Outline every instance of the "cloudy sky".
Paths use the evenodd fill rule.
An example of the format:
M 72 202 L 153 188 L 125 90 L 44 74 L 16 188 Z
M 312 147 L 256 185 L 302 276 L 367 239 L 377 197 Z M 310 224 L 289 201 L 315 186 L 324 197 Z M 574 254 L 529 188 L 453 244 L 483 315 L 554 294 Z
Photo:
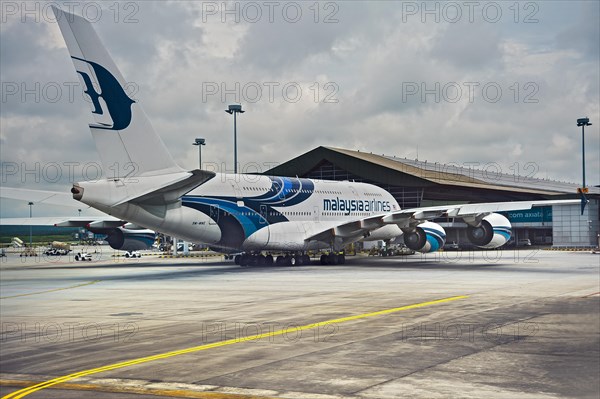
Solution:
M 232 169 L 232 118 L 222 111 L 230 104 L 240 102 L 247 112 L 238 118 L 238 150 L 243 172 L 266 169 L 319 146 L 332 146 L 423 160 L 470 165 L 499 165 L 504 172 L 575 182 L 581 182 L 581 133 L 575 119 L 588 115 L 593 125 L 586 130 L 587 185 L 600 185 L 599 1 L 469 2 L 219 2 L 182 1 L 166 2 L 3 2 L 0 27 L 1 137 L 2 185 L 68 191 L 72 181 L 93 177 L 99 159 L 86 124 L 93 122 L 89 107 L 81 94 L 78 79 L 49 6 L 54 3 L 89 19 L 129 83 L 130 92 L 140 102 L 176 160 L 185 168 L 197 168 L 198 148 L 191 145 L 195 137 L 204 137 L 203 161 L 223 171 Z M 27 205 L 3 200 L 1 216 L 28 216 Z

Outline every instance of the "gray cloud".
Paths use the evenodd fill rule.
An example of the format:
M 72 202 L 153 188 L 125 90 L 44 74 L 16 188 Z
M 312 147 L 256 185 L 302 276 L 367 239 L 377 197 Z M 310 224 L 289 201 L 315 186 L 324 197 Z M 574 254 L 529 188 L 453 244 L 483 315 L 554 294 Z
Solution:
M 597 61 L 600 53 L 600 48 L 599 44 L 600 38 L 600 25 L 598 22 L 600 19 L 600 3 L 595 1 L 581 2 L 581 6 L 573 10 L 572 21 L 571 26 L 563 27 L 556 36 L 556 43 L 559 48 L 568 49 L 575 49 L 583 56 L 593 61 Z
M 419 158 L 443 162 L 498 162 L 505 170 L 535 162 L 542 177 L 580 181 L 580 132 L 575 125 L 575 118 L 588 115 L 594 124 L 586 132 L 589 182 L 600 184 L 600 132 L 598 5 L 592 2 L 540 3 L 537 24 L 515 23 L 506 3 L 502 20 L 492 24 L 479 16 L 472 24 L 464 19 L 455 24 L 406 13 L 406 2 L 338 2 L 337 23 L 323 24 L 324 2 L 316 24 L 309 3 L 303 4 L 303 18 L 296 24 L 277 17 L 275 22 L 221 21 L 221 14 L 206 15 L 206 2 L 139 2 L 134 24 L 115 19 L 108 8 L 94 27 L 126 77 L 138 87 L 136 95 L 176 160 L 185 168 L 197 167 L 197 148 L 190 145 L 194 137 L 206 137 L 208 145 L 203 148 L 203 160 L 232 169 L 232 118 L 223 112 L 228 104 L 240 100 L 247 112 L 238 120 L 240 161 L 250 166 L 283 162 L 322 144 L 415 158 L 418 146 Z M 0 111 L 0 151 L 2 162 L 97 162 L 98 158 L 87 125 L 91 120 L 89 105 L 82 99 L 36 102 L 14 94 L 5 98 Z M 2 82 L 30 85 L 78 81 L 55 23 L 42 20 L 21 22 L 18 16 L 2 26 L 0 72 Z M 58 183 L 11 180 L 3 184 L 42 189 L 68 189 L 70 182 L 65 176 Z M 286 101 L 283 86 L 297 83 L 303 90 L 297 102 Z M 490 101 L 481 90 L 486 85 L 497 85 L 503 92 L 498 101 Z M 243 88 L 261 86 L 263 95 L 253 100 Z M 463 91 L 458 99 L 451 98 L 454 83 Z M 207 85 L 217 85 L 219 93 L 206 95 Z M 266 84 L 277 84 L 271 99 Z M 466 84 L 477 84 L 471 99 Z M 409 94 L 406 89 L 418 87 L 419 93 Z M 233 91 L 222 99 L 222 88 Z M 337 102 L 322 102 L 328 94 Z
M 468 71 L 486 68 L 500 67 L 499 63 L 502 55 L 501 41 L 502 39 L 495 25 L 483 22 L 472 24 L 465 22 L 461 23 L 447 25 L 443 31 L 436 35 L 433 45 L 429 53 L 430 57 L 441 62 L 441 68 L 447 63 L 457 68 Z

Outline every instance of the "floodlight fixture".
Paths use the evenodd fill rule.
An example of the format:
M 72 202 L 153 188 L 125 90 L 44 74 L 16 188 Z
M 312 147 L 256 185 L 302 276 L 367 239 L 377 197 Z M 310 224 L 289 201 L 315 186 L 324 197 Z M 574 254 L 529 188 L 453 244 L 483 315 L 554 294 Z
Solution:
M 233 114 L 234 118 L 234 173 L 237 174 L 237 163 L 238 165 L 237 158 L 237 119 L 236 117 L 238 113 L 243 113 L 245 112 L 242 108 L 241 104 L 231 104 L 233 105 L 229 105 L 227 110 L 224 111 L 228 113 L 229 114 Z
M 585 126 L 590 126 L 593 124 L 589 123 L 589 119 L 590 118 L 586 117 L 584 118 L 578 118 L 577 121 L 577 126 L 582 128 L 582 181 L 583 179 L 582 186 L 582 192 L 586 192 L 587 191 L 586 187 L 585 168 Z
M 199 169 L 202 169 L 202 161 L 201 150 L 202 146 L 206 145 L 206 140 L 203 138 L 196 138 L 192 145 L 198 146 L 199 152 Z

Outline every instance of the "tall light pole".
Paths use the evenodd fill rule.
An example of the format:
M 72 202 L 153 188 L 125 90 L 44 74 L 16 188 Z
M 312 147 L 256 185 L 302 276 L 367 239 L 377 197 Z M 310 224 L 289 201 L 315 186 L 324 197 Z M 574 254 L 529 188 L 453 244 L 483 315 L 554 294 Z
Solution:
M 581 126 L 582 128 L 582 170 L 583 182 L 582 191 L 583 193 L 587 192 L 585 174 L 585 145 L 584 132 L 585 126 L 590 126 L 593 124 L 589 123 L 589 118 L 585 117 L 587 118 L 581 118 L 577 119 L 577 127 Z
M 30 220 L 29 233 L 29 247 L 32 248 L 32 219 L 32 206 L 35 204 L 32 202 L 28 202 L 30 212 L 29 213 Z
M 199 152 L 199 169 L 202 169 L 202 165 L 201 150 L 202 146 L 206 145 L 206 142 L 204 138 L 196 138 L 194 143 L 192 143 L 193 145 L 198 146 Z
M 238 104 L 232 104 L 234 105 L 229 105 L 227 110 L 224 111 L 228 113 L 234 115 L 234 173 L 237 174 L 237 134 L 236 117 L 237 113 L 242 113 L 246 112 L 242 110 L 242 106 Z

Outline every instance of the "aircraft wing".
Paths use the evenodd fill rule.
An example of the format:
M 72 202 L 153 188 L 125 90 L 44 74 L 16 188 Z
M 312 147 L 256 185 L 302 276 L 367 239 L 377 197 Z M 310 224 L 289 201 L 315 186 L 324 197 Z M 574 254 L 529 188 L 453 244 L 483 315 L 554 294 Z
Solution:
M 106 215 L 104 216 L 68 217 L 45 217 L 23 218 L 6 218 L 0 219 L 0 227 L 16 225 L 25 226 L 45 226 L 68 227 L 84 228 L 95 233 L 107 234 L 105 239 L 113 249 L 125 251 L 137 251 L 151 248 L 155 239 L 156 232 L 145 228 L 111 216 Z
M 366 236 L 371 231 L 381 227 L 384 225 L 383 218 L 387 215 L 377 215 L 341 224 L 322 231 L 307 238 L 306 241 L 315 241 L 328 242 L 335 237 L 351 241 L 362 236 Z
M 476 223 L 491 213 L 497 212 L 519 210 L 526 210 L 536 207 L 543 206 L 580 204 L 581 200 L 550 200 L 506 202 L 450 205 L 414 208 L 401 210 L 381 215 L 372 216 L 345 223 L 329 228 L 307 237 L 305 241 L 314 241 L 329 242 L 334 239 L 341 239 L 345 241 L 352 241 L 362 237 L 366 237 L 370 232 L 389 224 L 395 224 L 402 228 L 411 228 L 429 220 L 441 217 L 460 218 L 469 223 Z
M 582 200 L 551 200 L 529 201 L 502 202 L 492 203 L 463 204 L 415 208 L 406 209 L 394 212 L 387 215 L 382 220 L 384 224 L 399 224 L 402 228 L 402 224 L 407 220 L 424 221 L 440 217 L 459 218 L 467 219 L 476 218 L 481 218 L 491 213 L 497 212 L 519 210 L 527 210 L 535 207 L 557 205 L 565 205 L 580 204 Z

